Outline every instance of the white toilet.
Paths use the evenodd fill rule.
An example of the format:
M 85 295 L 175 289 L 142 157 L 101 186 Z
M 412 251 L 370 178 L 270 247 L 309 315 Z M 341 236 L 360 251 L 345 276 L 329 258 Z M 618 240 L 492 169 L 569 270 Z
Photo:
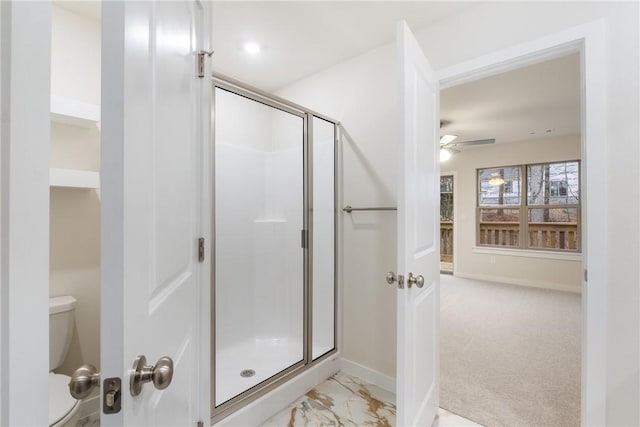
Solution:
M 61 296 L 50 298 L 50 362 L 49 385 L 49 425 L 57 427 L 67 426 L 75 427 L 81 415 L 79 408 L 81 403 L 70 395 L 68 384 L 71 379 L 68 375 L 56 374 L 52 371 L 59 367 L 65 359 L 71 340 L 74 322 L 74 312 L 76 301 L 72 296 Z

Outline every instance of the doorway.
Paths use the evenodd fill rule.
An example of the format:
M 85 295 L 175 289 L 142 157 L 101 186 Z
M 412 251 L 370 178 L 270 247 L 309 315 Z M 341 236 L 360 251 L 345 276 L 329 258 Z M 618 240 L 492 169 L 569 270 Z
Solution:
M 580 76 L 580 53 L 574 52 L 463 83 L 443 90 L 441 94 L 441 112 L 444 125 L 443 133 L 459 135 L 455 143 L 445 146 L 454 152 L 446 167 L 457 172 L 456 194 L 458 218 L 465 218 L 459 223 L 454 245 L 461 255 L 457 262 L 458 278 L 442 279 L 442 307 L 449 311 L 441 313 L 441 396 L 443 407 L 482 424 L 522 424 L 569 425 L 580 420 L 580 296 L 582 281 L 580 202 L 585 198 L 580 179 L 582 143 Z M 513 328 L 512 335 L 488 334 L 486 325 L 474 331 L 473 327 L 506 307 L 512 307 L 534 296 L 554 302 L 545 305 L 548 320 L 571 316 L 560 322 L 567 338 L 563 372 L 566 382 L 559 381 L 560 375 L 546 379 L 562 393 L 549 403 L 548 418 L 534 418 L 540 413 L 532 408 L 521 407 L 519 402 L 540 401 L 533 386 L 524 391 L 514 382 L 515 387 L 497 387 L 512 399 L 505 399 L 490 412 L 506 411 L 519 416 L 526 414 L 533 418 L 481 418 L 487 415 L 463 397 L 459 401 L 452 397 L 462 395 L 451 384 L 463 384 L 466 391 L 478 386 L 473 395 L 495 396 L 493 379 L 515 372 L 533 372 L 517 365 L 526 358 L 530 368 L 545 355 L 532 351 L 528 355 L 500 361 L 501 353 L 479 344 L 495 338 L 497 348 L 511 348 L 511 354 L 517 354 L 525 343 L 518 340 L 527 334 L 517 318 L 495 323 L 494 330 Z M 458 376 L 452 360 L 461 367 L 479 363 L 483 368 L 480 372 L 491 371 L 490 363 L 496 362 L 494 374 L 475 382 L 471 375 Z M 446 173 L 441 173 L 441 217 L 445 217 L 448 203 L 444 185 Z M 525 310 L 533 304 L 524 304 L 517 316 L 531 316 L 530 326 L 540 317 Z M 539 325 L 540 336 L 552 336 L 558 330 L 548 325 Z M 528 342 L 537 342 L 536 349 L 554 347 L 534 334 Z M 456 326 L 466 323 L 468 340 L 455 341 L 460 331 Z M 442 254 L 446 255 L 448 242 L 442 241 L 443 229 L 441 225 Z M 565 395 L 574 396 L 573 400 L 557 405 Z M 446 315 L 462 307 L 453 321 Z M 493 354 L 487 361 L 478 362 L 482 354 Z M 489 287 L 487 282 L 509 284 Z M 536 288 L 549 287 L 555 291 L 542 291 Z M 549 369 L 536 377 L 544 378 Z M 530 103 L 537 103 L 537 108 L 529 108 Z M 491 407 L 485 400 L 482 408 Z M 483 299 L 490 293 L 494 298 Z M 551 396 L 551 391 L 540 396 Z M 478 309 L 487 306 L 487 312 Z

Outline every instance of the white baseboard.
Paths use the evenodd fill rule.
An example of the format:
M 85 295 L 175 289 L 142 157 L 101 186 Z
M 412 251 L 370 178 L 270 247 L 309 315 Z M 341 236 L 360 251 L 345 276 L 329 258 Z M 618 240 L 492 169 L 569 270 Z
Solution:
M 341 358 L 341 368 L 343 372 L 359 378 L 395 394 L 396 392 L 396 380 L 392 377 L 370 368 L 344 358 Z
M 581 294 L 581 288 L 569 285 L 556 283 L 533 281 L 535 280 L 517 279 L 507 277 L 470 273 L 460 272 L 456 271 L 453 276 L 457 277 L 482 281 L 522 286 L 575 293 Z

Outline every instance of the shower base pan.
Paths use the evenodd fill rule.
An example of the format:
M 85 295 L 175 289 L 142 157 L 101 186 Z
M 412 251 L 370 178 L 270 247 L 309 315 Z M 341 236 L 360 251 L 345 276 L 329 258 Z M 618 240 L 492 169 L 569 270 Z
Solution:
M 246 340 L 218 350 L 216 354 L 215 384 L 215 405 L 218 406 L 225 402 L 293 365 L 303 360 L 302 341 L 286 338 L 279 338 L 277 339 L 254 339 Z M 327 348 L 325 352 L 331 349 Z

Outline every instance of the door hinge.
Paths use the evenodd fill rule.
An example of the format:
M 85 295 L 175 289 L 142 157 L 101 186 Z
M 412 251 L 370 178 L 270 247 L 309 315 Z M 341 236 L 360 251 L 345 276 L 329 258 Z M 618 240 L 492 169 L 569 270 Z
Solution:
M 201 238 L 198 239 L 198 261 L 200 262 L 204 262 L 205 258 L 205 239 L 201 237 Z
M 306 249 L 308 245 L 308 237 L 307 230 L 303 229 L 302 231 L 301 229 L 301 247 L 304 249 Z
M 202 421 L 198 421 L 197 423 L 197 427 L 204 427 L 204 422 Z
M 584 269 L 584 281 L 587 282 L 588 280 L 588 270 L 586 269 Z
M 215 51 L 206 51 L 202 50 L 198 53 L 197 64 L 197 75 L 200 79 L 205 77 L 205 57 L 211 57 L 214 52 Z

